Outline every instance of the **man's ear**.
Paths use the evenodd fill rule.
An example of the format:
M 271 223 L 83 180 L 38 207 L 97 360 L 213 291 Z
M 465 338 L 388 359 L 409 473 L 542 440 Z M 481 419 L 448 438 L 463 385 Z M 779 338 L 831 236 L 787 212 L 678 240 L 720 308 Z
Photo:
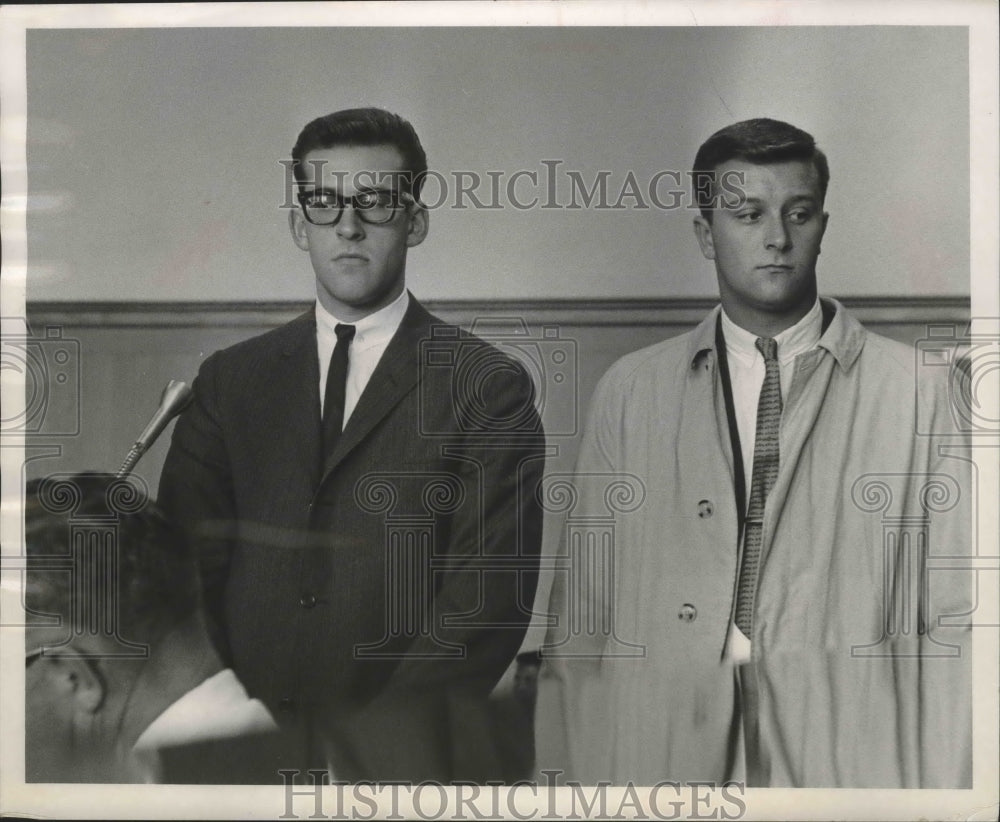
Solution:
M 425 207 L 417 205 L 413 209 L 409 217 L 409 223 L 406 244 L 410 248 L 418 245 L 423 242 L 429 231 L 429 214 Z
M 693 227 L 703 255 L 707 260 L 715 260 L 714 240 L 712 234 L 712 226 L 707 219 L 700 215 L 693 219 Z
M 821 245 L 822 239 L 825 235 L 826 228 L 828 223 L 829 215 L 827 212 L 823 212 L 822 217 L 822 226 L 820 238 L 820 246 L 817 250 L 817 254 L 821 253 Z
M 103 705 L 106 693 L 106 687 L 93 658 L 83 655 L 77 650 L 71 648 L 66 650 L 53 650 L 35 664 L 45 665 L 44 671 L 59 698 L 72 706 L 74 713 L 90 715 L 97 712 Z
M 306 221 L 300 209 L 296 208 L 292 208 L 289 212 L 289 228 L 296 246 L 303 251 L 309 251 L 309 246 L 308 237 L 306 231 Z

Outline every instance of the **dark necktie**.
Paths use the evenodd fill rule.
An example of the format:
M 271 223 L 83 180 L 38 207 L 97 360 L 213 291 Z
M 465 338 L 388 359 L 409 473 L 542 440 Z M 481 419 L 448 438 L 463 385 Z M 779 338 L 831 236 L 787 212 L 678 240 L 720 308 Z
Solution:
M 354 325 L 336 324 L 335 329 L 337 340 L 330 362 L 325 389 L 323 419 L 323 437 L 324 455 L 328 457 L 332 452 L 343 428 L 347 377 L 350 345 L 356 330 Z
M 777 342 L 770 338 L 757 338 L 755 345 L 764 357 L 766 371 L 758 402 L 750 497 L 746 519 L 742 560 L 737 593 L 736 624 L 745 635 L 750 636 L 762 541 L 762 523 L 766 499 L 777 477 L 779 464 L 779 433 L 782 404 L 779 366 L 777 358 Z

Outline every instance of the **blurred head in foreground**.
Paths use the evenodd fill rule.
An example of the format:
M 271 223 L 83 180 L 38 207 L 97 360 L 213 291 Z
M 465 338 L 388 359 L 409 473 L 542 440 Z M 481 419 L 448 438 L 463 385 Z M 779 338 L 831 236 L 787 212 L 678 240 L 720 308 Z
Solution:
M 199 603 L 196 568 L 180 537 L 136 485 L 103 474 L 59 475 L 30 483 L 25 502 L 25 540 L 29 566 L 25 580 L 26 636 L 26 780 L 50 782 L 111 782 L 150 781 L 150 771 L 132 748 L 151 722 L 180 697 L 224 668 L 206 633 Z

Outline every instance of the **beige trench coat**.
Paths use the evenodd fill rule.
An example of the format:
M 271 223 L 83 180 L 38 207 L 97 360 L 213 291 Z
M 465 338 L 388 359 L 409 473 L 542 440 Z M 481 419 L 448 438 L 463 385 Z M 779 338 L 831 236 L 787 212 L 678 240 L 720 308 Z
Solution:
M 666 780 L 725 780 L 732 772 L 739 702 L 744 705 L 750 784 L 819 787 L 959 787 L 971 784 L 970 618 L 973 572 L 952 568 L 974 552 L 971 534 L 972 467 L 949 406 L 948 368 L 922 363 L 912 349 L 866 331 L 834 300 L 824 300 L 824 312 L 833 316 L 817 348 L 800 356 L 783 406 L 779 475 L 765 507 L 762 558 L 752 635 L 752 662 L 738 671 L 745 695 L 737 701 L 737 677 L 722 656 L 733 609 L 739 545 L 731 450 L 715 348 L 716 309 L 692 332 L 626 356 L 610 369 L 596 389 L 571 490 L 561 496 L 566 516 L 562 559 L 567 569 L 556 573 L 551 607 L 559 618 L 548 634 L 537 712 L 538 767 L 561 769 L 569 779 L 650 785 Z

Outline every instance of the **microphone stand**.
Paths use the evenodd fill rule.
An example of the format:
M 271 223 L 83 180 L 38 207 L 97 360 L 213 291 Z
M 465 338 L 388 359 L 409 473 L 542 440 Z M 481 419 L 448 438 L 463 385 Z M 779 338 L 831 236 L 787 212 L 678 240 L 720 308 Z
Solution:
M 130 474 L 139 460 L 152 445 L 169 422 L 186 408 L 193 399 L 192 389 L 185 382 L 171 380 L 162 393 L 159 407 L 129 451 L 116 475 L 117 479 L 123 479 Z

